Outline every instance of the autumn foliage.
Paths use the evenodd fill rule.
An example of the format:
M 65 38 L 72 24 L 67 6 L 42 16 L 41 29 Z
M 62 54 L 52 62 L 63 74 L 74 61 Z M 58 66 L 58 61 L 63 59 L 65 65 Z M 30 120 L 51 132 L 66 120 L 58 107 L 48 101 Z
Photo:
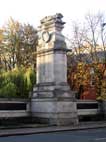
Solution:
M 104 99 L 106 95 L 106 64 L 100 63 L 85 64 L 84 62 L 80 62 L 75 66 L 73 66 L 68 69 L 69 70 L 68 73 L 68 81 L 71 88 L 73 90 L 77 91 L 76 97 L 79 99 L 95 99 L 93 100 L 100 99 L 98 100 L 103 99 Z

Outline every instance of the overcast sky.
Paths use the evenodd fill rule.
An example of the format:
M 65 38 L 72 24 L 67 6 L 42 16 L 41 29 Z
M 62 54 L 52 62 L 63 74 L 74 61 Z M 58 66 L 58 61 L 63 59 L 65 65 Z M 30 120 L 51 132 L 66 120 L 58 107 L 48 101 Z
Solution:
M 2 26 L 8 20 L 10 16 L 19 21 L 23 23 L 28 23 L 35 26 L 36 28 L 39 24 L 39 21 L 44 17 L 49 15 L 53 15 L 56 13 L 62 13 L 64 17 L 64 21 L 67 22 L 67 23 L 64 30 L 67 35 L 70 30 L 69 28 L 71 25 L 71 21 L 73 20 L 77 20 L 82 21 L 86 13 L 96 13 L 99 11 L 104 12 L 106 15 L 106 0 L 0 0 L 0 26 Z

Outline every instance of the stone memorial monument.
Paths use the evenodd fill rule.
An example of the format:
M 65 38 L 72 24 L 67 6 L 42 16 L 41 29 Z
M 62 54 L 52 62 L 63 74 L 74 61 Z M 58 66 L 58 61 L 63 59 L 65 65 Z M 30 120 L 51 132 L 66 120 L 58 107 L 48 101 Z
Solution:
M 32 96 L 31 101 L 31 108 L 32 116 L 38 118 L 39 122 L 43 123 L 47 123 L 51 125 L 65 125 L 78 124 L 78 120 L 77 113 L 76 104 L 73 92 L 70 89 L 67 83 L 67 59 L 66 55 L 67 51 L 65 40 L 65 39 L 61 32 L 64 27 L 65 22 L 62 21 L 63 16 L 61 16 L 63 15 L 59 13 L 53 16 L 48 16 L 41 20 L 41 24 L 39 27 L 38 31 L 39 40 L 38 38 L 37 57 L 37 61 L 36 65 L 37 73 L 37 82 L 35 87 L 34 87 Z

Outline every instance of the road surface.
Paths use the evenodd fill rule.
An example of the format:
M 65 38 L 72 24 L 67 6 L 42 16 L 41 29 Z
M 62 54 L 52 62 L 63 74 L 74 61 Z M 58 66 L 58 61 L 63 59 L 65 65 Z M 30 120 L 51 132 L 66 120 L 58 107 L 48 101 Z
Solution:
M 106 128 L 100 128 L 96 129 L 89 129 L 85 130 L 71 131 L 58 132 L 48 133 L 35 134 L 29 135 L 12 136 L 6 137 L 0 137 L 0 142 L 106 142 Z

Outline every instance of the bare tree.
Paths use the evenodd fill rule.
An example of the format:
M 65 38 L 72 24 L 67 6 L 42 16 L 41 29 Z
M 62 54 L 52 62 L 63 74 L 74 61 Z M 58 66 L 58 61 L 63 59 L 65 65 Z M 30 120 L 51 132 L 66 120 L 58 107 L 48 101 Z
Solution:
M 101 43 L 100 44 L 101 40 L 102 37 L 102 45 L 103 43 L 104 45 L 104 41 L 103 39 L 104 39 L 102 29 L 101 31 L 101 26 L 103 19 L 104 15 L 102 13 L 98 13 L 94 15 L 92 14 L 87 14 L 85 18 L 86 22 L 86 26 L 88 29 L 87 38 L 86 36 L 86 41 L 89 47 L 89 53 L 91 56 L 93 62 L 99 62 L 99 60 L 98 51 L 102 50 Z
M 87 50 L 87 46 L 85 41 L 87 40 L 85 40 L 87 36 L 86 33 L 87 35 L 87 28 L 86 30 L 85 26 L 82 25 L 82 26 L 79 24 L 75 22 L 73 24 L 73 31 L 72 35 L 73 35 L 71 40 L 71 44 L 72 50 L 74 54 L 72 55 L 76 56 L 76 60 L 81 61 L 83 60 L 83 56 L 81 55 L 85 54 L 85 50 Z
M 105 26 L 106 24 L 104 19 L 104 15 L 101 13 L 97 13 L 99 14 L 91 15 L 93 14 L 88 14 L 86 15 L 84 24 L 79 24 L 76 22 L 74 22 L 73 27 L 73 31 L 72 35 L 73 35 L 71 40 L 72 42 L 71 46 L 74 52 L 79 58 L 79 60 L 83 60 L 83 56 L 81 56 L 85 54 L 87 55 L 85 59 L 84 60 L 88 60 L 87 58 L 89 58 L 90 61 L 91 59 L 91 62 L 99 62 L 100 60 L 100 58 L 98 52 L 103 51 L 104 53 L 104 57 L 106 62 L 106 31 Z

